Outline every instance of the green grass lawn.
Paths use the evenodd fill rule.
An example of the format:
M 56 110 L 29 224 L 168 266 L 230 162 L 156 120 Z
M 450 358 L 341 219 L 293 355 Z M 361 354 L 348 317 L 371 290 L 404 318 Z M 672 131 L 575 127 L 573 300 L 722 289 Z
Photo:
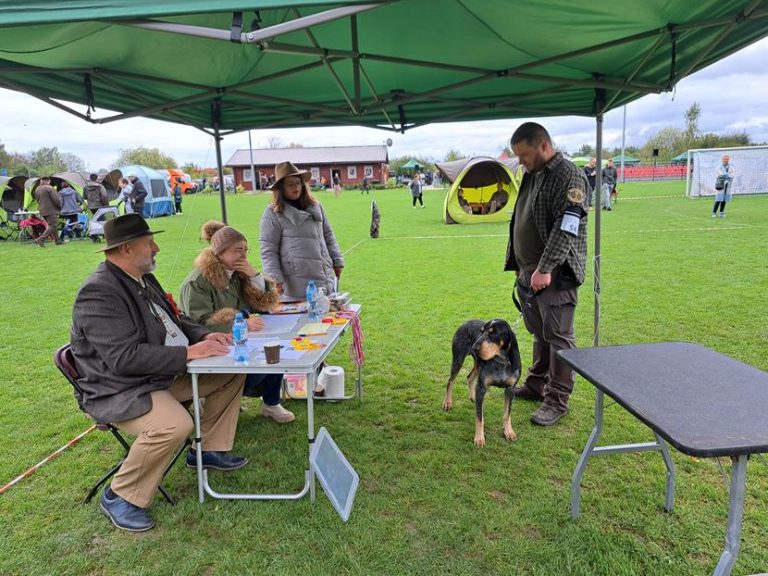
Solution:
M 676 508 L 664 513 L 664 465 L 658 453 L 593 458 L 584 477 L 580 520 L 570 520 L 569 480 L 593 422 L 594 387 L 579 378 L 568 416 L 552 429 L 535 428 L 527 421 L 536 404 L 515 401 L 512 420 L 519 439 L 511 444 L 501 436 L 502 394 L 495 389 L 486 401 L 486 447 L 477 450 L 472 443 L 474 410 L 462 385 L 456 388 L 452 412 L 441 412 L 453 330 L 468 318 L 518 318 L 510 298 L 513 276 L 503 272 L 508 224 L 443 225 L 441 190 L 425 190 L 425 209 L 412 209 L 408 191 L 396 190 L 320 195 L 348 262 L 340 284 L 362 304 L 366 349 L 365 400 L 316 406 L 316 426 L 326 426 L 362 478 L 350 521 L 343 524 L 320 490 L 316 502 L 197 502 L 195 474 L 179 464 L 164 481 L 179 502 L 176 508 L 157 498 L 153 507 L 157 528 L 139 536 L 114 530 L 95 504 L 80 504 L 89 486 L 119 455 L 111 435 L 95 432 L 0 497 L 0 574 L 285 574 L 698 575 L 712 572 L 723 547 L 728 496 L 717 462 L 673 454 L 677 468 Z M 682 182 L 623 185 L 613 212 L 603 212 L 601 345 L 677 340 L 697 342 L 768 371 L 768 257 L 768 197 L 737 197 L 724 220 L 710 218 L 711 199 L 684 199 Z M 79 285 L 103 258 L 90 241 L 74 241 L 60 247 L 0 242 L 1 314 L 4 336 L 0 342 L 3 382 L 0 388 L 0 482 L 1 486 L 90 426 L 90 420 L 78 410 L 70 388 L 51 363 L 52 351 L 68 340 L 71 306 Z M 300 400 L 289 403 L 298 420 L 287 427 L 267 422 L 258 415 L 259 400 L 249 399 L 240 419 L 236 449 L 253 460 L 248 468 L 231 475 L 213 474 L 212 483 L 220 490 L 296 491 L 301 487 L 306 459 L 306 408 Z M 217 197 L 198 195 L 185 198 L 183 215 L 152 221 L 152 228 L 161 229 L 157 276 L 175 294 L 202 245 L 198 238 L 201 223 L 220 214 Z M 734 575 L 750 574 L 768 569 L 766 545 L 768 468 L 756 457 L 749 465 L 742 547 Z M 267 196 L 228 196 L 229 222 L 245 233 L 256 249 L 259 222 Z M 618 406 L 607 409 L 604 443 L 651 440 L 653 435 Z M 593 320 L 592 265 L 577 310 L 577 337 L 580 347 L 591 344 Z M 382 214 L 380 239 L 369 239 L 370 200 L 376 198 Z M 519 337 L 524 364 L 530 359 L 531 338 L 520 326 Z M 332 358 L 351 372 L 346 339 Z

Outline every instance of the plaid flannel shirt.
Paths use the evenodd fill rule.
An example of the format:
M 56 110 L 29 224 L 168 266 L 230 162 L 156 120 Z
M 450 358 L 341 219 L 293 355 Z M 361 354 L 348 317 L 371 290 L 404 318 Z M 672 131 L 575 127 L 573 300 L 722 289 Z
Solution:
M 537 267 L 541 273 L 550 273 L 557 267 L 567 262 L 578 284 L 582 284 L 585 278 L 587 250 L 587 195 L 589 184 L 583 171 L 558 153 L 535 175 L 527 173 L 522 177 L 525 184 L 529 178 L 538 178 L 533 183 L 533 220 L 545 246 Z M 579 224 L 578 236 L 574 237 L 560 229 L 564 210 L 575 203 L 569 201 L 567 194 L 573 188 L 583 191 L 583 201 L 577 205 L 585 212 Z M 513 233 L 517 203 L 510 224 L 509 238 L 506 257 L 505 270 L 520 270 L 514 255 Z

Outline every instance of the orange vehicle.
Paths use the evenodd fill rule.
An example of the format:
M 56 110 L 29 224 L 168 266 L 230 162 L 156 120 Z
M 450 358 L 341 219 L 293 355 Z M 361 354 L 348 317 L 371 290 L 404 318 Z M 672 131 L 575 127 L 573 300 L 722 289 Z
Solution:
M 164 171 L 168 173 L 168 184 L 170 193 L 173 194 L 174 187 L 177 180 L 181 181 L 182 193 L 185 194 L 195 193 L 197 189 L 196 185 L 191 180 L 189 176 L 181 170 L 173 168 L 170 168 Z

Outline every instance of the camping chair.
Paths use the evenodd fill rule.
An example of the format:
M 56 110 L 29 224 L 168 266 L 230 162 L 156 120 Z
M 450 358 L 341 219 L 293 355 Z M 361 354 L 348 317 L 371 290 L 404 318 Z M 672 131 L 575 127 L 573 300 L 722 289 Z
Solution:
M 59 370 L 73 387 L 78 404 L 81 410 L 86 413 L 82 404 L 83 393 L 77 381 L 79 375 L 76 368 L 70 345 L 66 344 L 57 350 L 54 355 L 54 362 Z M 120 461 L 107 471 L 90 490 L 83 503 L 89 503 L 101 486 L 105 483 L 118 471 L 128 454 L 130 445 L 121 434 L 118 428 L 111 423 L 103 423 L 96 421 L 97 428 L 102 431 L 109 431 L 123 448 L 124 453 Z M 188 437 L 187 439 L 166 469 L 164 475 L 165 476 L 188 446 L 192 443 Z M 175 501 L 161 484 L 158 489 L 166 500 L 175 507 Z
M 21 217 L 12 210 L 5 209 L 6 218 L 0 221 L 0 236 L 4 240 L 14 240 L 18 239 L 21 230 L 19 224 Z

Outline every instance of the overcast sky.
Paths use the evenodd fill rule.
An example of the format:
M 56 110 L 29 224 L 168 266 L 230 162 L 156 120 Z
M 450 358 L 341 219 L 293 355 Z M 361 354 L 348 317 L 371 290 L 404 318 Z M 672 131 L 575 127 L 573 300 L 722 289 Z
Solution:
M 63 152 L 71 152 L 82 158 L 90 171 L 108 167 L 117 159 L 121 149 L 143 146 L 158 148 L 181 164 L 191 161 L 201 166 L 216 166 L 213 139 L 197 129 L 152 120 L 134 119 L 101 126 L 95 126 L 23 94 L 0 89 L 0 140 L 9 152 L 26 152 L 43 147 L 56 147 Z M 768 39 L 765 39 L 680 82 L 673 92 L 645 97 L 627 106 L 626 145 L 640 145 L 664 126 L 684 127 L 684 113 L 694 101 L 701 105 L 700 130 L 721 134 L 733 131 L 746 131 L 755 142 L 768 142 L 768 109 L 765 93 L 768 82 Z M 451 147 L 469 155 L 498 155 L 521 120 L 426 125 L 398 135 L 374 129 L 349 127 L 271 130 L 252 130 L 253 148 L 266 147 L 268 137 L 277 137 L 286 143 L 295 142 L 308 146 L 363 145 L 382 144 L 388 137 L 393 140 L 390 157 L 413 155 L 440 161 Z M 552 117 L 538 120 L 549 130 L 557 144 L 573 154 L 584 143 L 595 144 L 595 119 L 575 117 Z M 609 148 L 621 145 L 623 110 L 618 108 L 606 115 L 604 125 L 604 145 Z M 222 152 L 225 163 L 236 149 L 248 147 L 248 136 L 247 132 L 223 138 Z

